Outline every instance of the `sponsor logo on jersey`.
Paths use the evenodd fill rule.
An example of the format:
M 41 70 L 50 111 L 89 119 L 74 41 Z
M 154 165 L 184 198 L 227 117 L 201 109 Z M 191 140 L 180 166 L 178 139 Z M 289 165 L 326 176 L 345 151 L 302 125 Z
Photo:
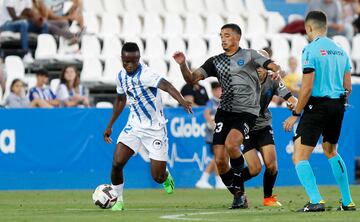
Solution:
M 327 51 L 323 49 L 320 50 L 320 55 L 322 56 L 326 56 L 327 55 Z

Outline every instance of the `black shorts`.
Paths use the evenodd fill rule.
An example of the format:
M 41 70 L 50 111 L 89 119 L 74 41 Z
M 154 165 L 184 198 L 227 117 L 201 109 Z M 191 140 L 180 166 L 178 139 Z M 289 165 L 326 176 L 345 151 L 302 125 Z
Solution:
M 304 109 L 304 112 L 302 116 L 298 125 L 294 139 L 295 140 L 299 137 L 301 137 L 301 144 L 309 146 L 315 147 L 321 134 L 323 137 L 323 142 L 328 142 L 332 144 L 337 144 L 340 135 L 341 127 L 345 109 L 344 100 L 342 99 L 319 98 L 311 97 L 308 102 Z
M 266 126 L 265 128 L 258 130 L 254 131 L 250 131 L 249 135 L 247 137 L 246 136 L 243 144 L 244 146 L 242 153 L 245 153 L 253 149 L 256 149 L 258 152 L 260 149 L 260 147 L 271 144 L 275 145 L 274 139 L 273 130 L 271 126 Z
M 247 136 L 251 128 L 254 126 L 257 116 L 249 113 L 236 113 L 225 111 L 218 109 L 216 113 L 215 118 L 216 127 L 214 131 L 213 141 L 213 145 L 224 145 L 225 143 L 226 138 L 231 129 L 236 129 L 240 131 L 243 135 L 244 137 Z

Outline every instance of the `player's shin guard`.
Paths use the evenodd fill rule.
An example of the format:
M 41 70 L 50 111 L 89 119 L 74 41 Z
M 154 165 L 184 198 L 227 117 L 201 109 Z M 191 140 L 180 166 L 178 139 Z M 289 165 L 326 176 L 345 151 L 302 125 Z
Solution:
M 328 160 L 330 164 L 335 178 L 340 190 L 342 199 L 342 203 L 345 207 L 346 206 L 353 202 L 351 196 L 350 192 L 348 180 L 347 169 L 345 164 L 340 155 L 336 155 Z
M 322 199 L 320 193 L 316 184 L 316 179 L 310 164 L 307 160 L 303 160 L 298 162 L 295 167 L 298 177 L 306 192 L 309 197 L 312 204 L 316 204 L 320 202 Z
M 272 195 L 273 189 L 277 176 L 278 173 L 277 170 L 275 174 L 271 174 L 266 168 L 263 179 L 263 186 L 264 198 L 271 197 Z
M 234 173 L 232 169 L 229 170 L 229 171 L 224 174 L 219 175 L 221 178 L 223 182 L 229 191 L 233 194 L 234 194 L 234 188 L 232 187 L 233 181 Z

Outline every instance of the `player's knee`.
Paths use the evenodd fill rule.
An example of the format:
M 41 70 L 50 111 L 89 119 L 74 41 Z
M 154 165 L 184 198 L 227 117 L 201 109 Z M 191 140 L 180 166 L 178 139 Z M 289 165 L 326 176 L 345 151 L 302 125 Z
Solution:
M 330 150 L 328 150 L 324 149 L 324 153 L 327 158 L 329 159 L 337 155 L 337 153 L 336 149 Z
M 272 175 L 276 174 L 277 170 L 277 164 L 274 162 L 269 162 L 271 163 L 267 163 L 266 166 L 267 171 Z
M 234 152 L 236 152 L 236 154 L 239 150 L 239 148 L 241 144 L 240 142 L 234 139 L 229 139 L 231 140 L 227 140 L 225 143 L 225 147 L 227 151 L 230 155 Z
M 121 161 L 115 160 L 113 160 L 112 167 L 114 169 L 118 170 L 122 170 L 124 166 L 124 165 Z
M 254 165 L 250 167 L 249 165 L 249 169 L 250 175 L 254 177 L 258 175 L 261 171 L 261 164 L 254 164 Z

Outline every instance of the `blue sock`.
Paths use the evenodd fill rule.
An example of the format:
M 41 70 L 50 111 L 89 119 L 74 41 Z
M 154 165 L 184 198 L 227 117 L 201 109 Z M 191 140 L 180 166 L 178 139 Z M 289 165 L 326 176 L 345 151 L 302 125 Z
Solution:
M 342 201 L 343 205 L 346 206 L 352 202 L 349 186 L 348 180 L 347 169 L 345 164 L 339 154 L 336 155 L 328 160 L 331 166 L 333 174 L 339 187 L 341 193 Z
M 322 199 L 321 195 L 316 184 L 316 179 L 314 175 L 313 171 L 308 160 L 303 160 L 299 162 L 298 163 L 295 167 L 298 177 L 306 192 L 310 199 L 311 203 L 315 204 L 319 203 Z

